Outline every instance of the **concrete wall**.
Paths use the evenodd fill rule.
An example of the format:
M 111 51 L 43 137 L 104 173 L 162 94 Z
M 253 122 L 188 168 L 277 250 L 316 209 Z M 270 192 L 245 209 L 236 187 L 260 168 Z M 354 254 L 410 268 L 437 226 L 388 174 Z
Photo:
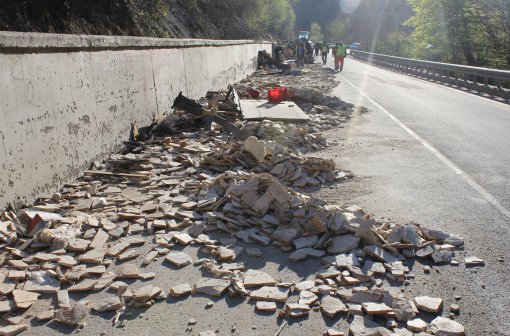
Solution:
M 125 37 L 85 36 L 0 32 L 0 209 L 10 202 L 31 202 L 37 197 L 47 195 L 88 167 L 91 161 L 102 157 L 118 149 L 123 140 L 127 140 L 130 123 L 135 120 L 140 125 L 148 124 L 152 114 L 169 111 L 173 101 L 180 91 L 190 97 L 199 98 L 209 90 L 225 89 L 228 84 L 242 79 L 255 70 L 257 51 L 270 48 L 269 43 L 250 41 L 183 40 Z

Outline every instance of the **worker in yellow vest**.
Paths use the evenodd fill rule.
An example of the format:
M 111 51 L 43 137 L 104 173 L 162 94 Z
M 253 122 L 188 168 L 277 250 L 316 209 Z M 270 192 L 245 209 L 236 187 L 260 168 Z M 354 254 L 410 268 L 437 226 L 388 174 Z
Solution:
M 321 47 L 322 59 L 324 65 L 326 65 L 328 53 L 329 53 L 329 47 L 326 41 L 323 41 L 323 43 Z
M 344 45 L 342 41 L 338 42 L 334 49 L 335 49 L 335 70 L 340 71 L 344 70 L 343 69 L 345 57 L 347 56 L 347 49 L 345 45 Z

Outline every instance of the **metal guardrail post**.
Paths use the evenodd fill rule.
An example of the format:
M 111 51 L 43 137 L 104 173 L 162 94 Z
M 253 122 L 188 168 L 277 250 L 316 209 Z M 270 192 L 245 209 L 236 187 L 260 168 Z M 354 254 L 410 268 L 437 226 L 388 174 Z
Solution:
M 468 66 L 419 60 L 378 54 L 351 50 L 351 55 L 355 58 L 375 65 L 420 77 L 455 85 L 506 99 L 510 99 L 510 71 Z

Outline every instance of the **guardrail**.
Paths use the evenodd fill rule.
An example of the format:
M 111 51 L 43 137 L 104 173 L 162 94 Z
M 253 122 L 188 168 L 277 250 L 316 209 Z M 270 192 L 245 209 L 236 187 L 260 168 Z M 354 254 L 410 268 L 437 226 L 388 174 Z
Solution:
M 510 99 L 510 71 L 492 69 L 451 64 L 411 59 L 352 50 L 351 55 L 355 58 L 375 65 L 416 76 L 454 85 L 476 91 L 486 93 L 490 95 L 506 99 Z

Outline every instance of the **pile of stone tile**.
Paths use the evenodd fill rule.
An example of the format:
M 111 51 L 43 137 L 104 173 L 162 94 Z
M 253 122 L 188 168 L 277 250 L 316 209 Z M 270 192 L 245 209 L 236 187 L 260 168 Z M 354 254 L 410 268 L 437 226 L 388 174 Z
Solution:
M 415 224 L 400 225 L 377 221 L 355 206 L 341 207 L 298 192 L 296 188 L 324 185 L 346 177 L 348 173 L 336 171 L 334 161 L 304 156 L 281 143 L 266 142 L 253 137 L 241 142 L 213 130 L 179 134 L 154 140 L 135 153 L 111 155 L 104 163 L 95 162 L 80 180 L 65 185 L 61 191 L 25 209 L 3 212 L 0 222 L 0 262 L 0 312 L 17 314 L 4 317 L 9 326 L 0 327 L 0 335 L 14 335 L 27 329 L 22 313 L 43 297 L 55 298 L 55 307 L 36 314 L 36 320 L 56 320 L 67 325 L 84 326 L 90 312 L 116 312 L 114 321 L 119 321 L 128 307 L 148 307 L 167 298 L 165 291 L 149 283 L 135 290 L 126 280 L 151 281 L 157 274 L 141 271 L 140 265 L 149 265 L 160 257 L 176 268 L 200 266 L 210 275 L 191 284 L 177 283 L 168 290 L 171 297 L 184 297 L 198 293 L 217 297 L 226 294 L 255 301 L 257 311 L 274 312 L 281 306 L 280 314 L 287 318 L 303 317 L 318 309 L 328 318 L 347 313 L 355 316 L 350 325 L 352 335 L 380 334 L 385 335 L 404 327 L 413 332 L 430 332 L 440 335 L 464 335 L 463 327 L 455 321 L 438 317 L 429 324 L 419 318 L 420 312 L 438 313 L 442 306 L 441 298 L 418 297 L 409 298 L 385 285 L 397 285 L 412 279 L 406 258 L 430 258 L 439 263 L 451 262 L 455 256 L 455 249 L 464 243 L 461 237 L 427 229 Z M 278 247 L 289 253 L 289 262 L 298 262 L 307 258 L 320 258 L 324 266 L 314 274 L 315 279 L 298 283 L 277 281 L 263 271 L 247 269 L 238 259 L 239 255 L 262 256 L 257 247 L 243 248 L 239 243 Z M 211 257 L 195 261 L 185 252 L 173 251 L 175 244 L 198 246 Z M 70 301 L 69 293 L 91 294 L 106 290 L 110 293 L 98 300 Z M 232 239 L 215 240 L 209 235 L 213 231 L 229 233 Z M 384 318 L 387 323 L 384 327 L 371 320 L 371 317 Z M 141 245 L 150 246 L 150 251 L 142 256 L 140 251 Z
M 233 141 L 227 144 L 220 144 L 214 152 L 207 153 L 200 158 L 200 166 L 208 169 L 212 171 L 222 172 L 227 169 L 232 170 L 242 169 L 248 171 L 259 173 L 264 172 L 270 173 L 276 177 L 284 184 L 298 188 L 310 186 L 316 186 L 327 183 L 331 183 L 337 180 L 351 177 L 350 172 L 340 171 L 336 170 L 335 163 L 331 160 L 304 156 L 298 152 L 294 152 L 286 148 L 279 143 L 269 142 L 259 140 L 252 136 L 243 142 Z
M 336 97 L 326 95 L 330 90 L 337 86 L 338 83 L 330 73 L 320 65 L 310 65 L 307 69 L 298 71 L 289 75 L 276 74 L 270 71 L 259 71 L 236 85 L 240 97 L 245 98 L 250 98 L 247 88 L 256 89 L 261 93 L 260 99 L 267 99 L 267 90 L 276 86 L 283 86 L 287 87 L 291 100 L 295 102 L 303 111 L 305 111 L 310 119 L 302 128 L 306 128 L 308 134 L 319 136 L 319 132 L 339 127 L 349 119 L 352 113 L 354 106 L 341 100 Z M 288 132 L 287 125 L 281 123 L 277 123 L 271 128 L 284 128 L 283 133 Z M 267 138 L 261 134 L 257 134 L 264 139 L 272 140 Z M 279 132 L 271 130 L 268 132 Z M 272 123 L 268 121 L 266 125 Z

